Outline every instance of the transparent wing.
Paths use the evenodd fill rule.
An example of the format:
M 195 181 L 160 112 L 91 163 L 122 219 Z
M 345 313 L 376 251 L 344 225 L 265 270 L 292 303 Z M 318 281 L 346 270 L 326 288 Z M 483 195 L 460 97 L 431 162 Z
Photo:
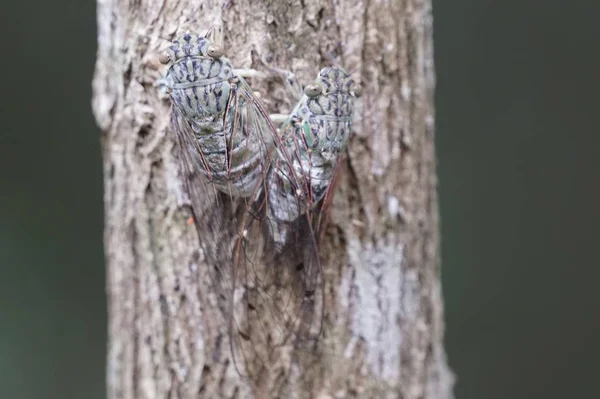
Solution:
M 246 210 L 243 214 L 242 228 L 234 252 L 234 269 L 240 272 L 234 277 L 236 291 L 242 292 L 240 304 L 233 309 L 232 339 L 236 360 L 242 360 L 249 375 L 258 375 L 263 369 L 275 366 L 289 367 L 290 352 L 308 340 L 313 339 L 320 334 L 322 315 L 322 310 L 315 307 L 315 292 L 321 275 L 317 244 L 309 214 L 301 214 L 307 208 L 305 201 L 310 199 L 303 196 L 300 188 L 307 184 L 306 178 L 291 172 L 296 152 L 282 141 L 281 136 L 274 128 L 259 100 L 254 97 L 249 86 L 242 79 L 239 89 L 239 95 L 248 99 L 252 105 L 248 107 L 252 120 L 260 121 L 258 130 L 265 140 L 273 143 L 272 150 L 266 158 L 261 170 L 263 178 L 246 204 Z M 292 207 L 288 211 L 303 215 L 292 222 L 284 222 L 274 217 L 270 210 L 279 206 Z M 286 231 L 286 238 L 283 245 L 273 240 L 273 231 Z M 282 194 L 289 194 L 295 196 L 295 201 L 276 201 Z M 281 181 L 269 178 L 277 172 L 284 174 L 284 187 L 280 186 Z M 318 327 L 313 327 L 314 319 L 318 320 Z
M 211 270 L 210 275 L 218 297 L 221 310 L 225 312 L 229 298 L 226 293 L 232 290 L 233 283 L 229 269 L 232 263 L 231 248 L 236 237 L 235 216 L 229 199 L 212 185 L 205 173 L 207 163 L 202 154 L 193 132 L 181 110 L 173 105 L 172 112 L 172 126 L 176 136 L 179 149 L 181 168 L 186 189 L 190 199 L 192 216 L 199 238 L 199 242 L 205 259 Z

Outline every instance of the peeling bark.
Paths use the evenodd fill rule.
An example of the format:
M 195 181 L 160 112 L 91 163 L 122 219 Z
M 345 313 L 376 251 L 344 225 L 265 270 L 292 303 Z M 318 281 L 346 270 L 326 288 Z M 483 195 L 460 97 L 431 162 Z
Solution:
M 209 1 L 173 0 L 98 0 L 98 53 L 95 77 L 93 106 L 97 122 L 104 131 L 105 241 L 109 309 L 108 384 L 109 398 L 286 397 L 353 397 L 452 398 L 453 377 L 447 366 L 443 345 L 443 311 L 439 267 L 439 241 L 435 167 L 433 90 L 434 84 L 431 2 L 427 0 L 360 1 L 356 0 Z M 239 377 L 231 363 L 226 331 L 198 245 L 197 231 L 188 222 L 187 197 L 179 177 L 174 141 L 169 128 L 169 107 L 152 85 L 164 71 L 156 57 L 174 33 L 187 29 L 203 33 L 219 20 L 223 23 L 225 53 L 239 69 L 256 65 L 253 53 L 269 64 L 295 72 L 302 84 L 311 83 L 320 68 L 333 62 L 353 73 L 364 89 L 355 111 L 354 132 L 333 205 L 334 209 L 323 248 L 323 264 L 327 309 L 321 355 L 317 364 L 297 364 L 294 372 L 282 382 L 268 375 L 259 387 Z M 278 92 L 259 82 L 255 84 L 270 111 L 283 112 Z

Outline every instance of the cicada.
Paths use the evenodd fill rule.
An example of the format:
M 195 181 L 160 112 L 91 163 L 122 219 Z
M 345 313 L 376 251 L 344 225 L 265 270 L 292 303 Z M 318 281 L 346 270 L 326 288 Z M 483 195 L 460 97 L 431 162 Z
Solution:
M 341 155 L 345 151 L 352 128 L 352 121 L 354 101 L 361 93 L 361 89 L 343 69 L 336 67 L 326 67 L 320 71 L 315 82 L 304 89 L 304 94 L 281 129 L 281 137 L 285 150 L 285 155 L 280 159 L 291 157 L 292 163 L 281 162 L 269 170 L 269 206 L 268 213 L 272 219 L 279 222 L 288 223 L 295 221 L 303 214 L 309 214 L 324 197 L 331 201 L 334 179 Z M 287 231 L 274 231 L 274 241 L 284 246 L 289 240 Z M 311 224 L 319 230 L 321 223 Z M 296 186 L 294 182 L 300 182 L 301 186 Z
M 324 315 L 323 275 L 321 266 L 319 249 L 335 190 L 335 182 L 352 129 L 352 120 L 355 99 L 361 94 L 361 89 L 347 72 L 337 67 L 326 67 L 320 71 L 314 83 L 305 87 L 304 92 L 294 109 L 281 127 L 276 142 L 276 155 L 270 165 L 267 176 L 263 195 L 257 203 L 263 211 L 262 225 L 267 227 L 268 237 L 274 246 L 276 255 L 271 271 L 279 283 L 286 282 L 288 298 L 281 298 L 277 286 L 262 291 L 262 295 L 276 302 L 277 317 L 285 328 L 280 331 L 274 326 L 266 326 L 256 312 L 248 312 L 245 318 L 247 325 L 261 326 L 254 331 L 265 331 L 269 340 L 279 343 L 292 342 L 297 349 L 301 344 L 315 343 L 321 334 Z M 258 341 L 249 336 L 245 345 L 245 362 L 256 361 L 251 349 Z M 289 264 L 281 264 L 280 258 Z
M 199 173 L 203 175 L 215 188 L 231 196 L 248 197 L 253 194 L 268 168 L 267 163 L 273 148 L 274 128 L 259 101 L 243 78 L 235 74 L 231 62 L 223 56 L 223 50 L 205 37 L 191 32 L 186 32 L 169 47 L 160 57 L 160 62 L 164 64 L 172 63 L 161 83 L 169 92 L 173 106 L 172 122 L 185 155 Z
M 175 40 L 160 57 L 161 63 L 170 65 L 160 84 L 168 91 L 172 105 L 172 126 L 178 142 L 186 186 L 191 202 L 192 214 L 200 239 L 200 245 L 229 328 L 229 336 L 234 362 L 241 375 L 254 376 L 282 359 L 281 351 L 318 337 L 321 331 L 323 302 L 321 294 L 315 294 L 322 285 L 318 245 L 321 222 L 313 217 L 317 202 L 327 196 L 339 152 L 344 148 L 350 129 L 352 107 L 350 90 L 352 83 L 344 72 L 335 68 L 322 70 L 316 83 L 321 89 L 311 85 L 279 132 L 275 128 L 263 106 L 243 77 L 237 74 L 221 47 L 214 44 L 206 37 L 187 31 Z
M 337 67 L 326 67 L 320 71 L 314 83 L 305 87 L 304 93 L 280 130 L 281 143 L 277 150 L 278 156 L 269 170 L 267 178 L 267 190 L 266 213 L 272 240 L 280 251 L 290 253 L 292 248 L 299 249 L 303 276 L 300 309 L 296 332 L 303 339 L 320 336 L 323 310 L 322 274 L 319 247 L 335 189 L 336 176 L 352 130 L 352 119 L 355 99 L 361 94 L 361 89 L 347 72 Z

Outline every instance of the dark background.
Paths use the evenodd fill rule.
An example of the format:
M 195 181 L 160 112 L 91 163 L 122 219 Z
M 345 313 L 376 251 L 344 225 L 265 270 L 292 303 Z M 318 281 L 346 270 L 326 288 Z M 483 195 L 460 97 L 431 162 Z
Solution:
M 597 290 L 600 274 L 597 247 L 600 196 L 598 188 L 598 90 L 600 22 L 600 1 L 536 1 L 434 0 L 437 89 L 437 143 L 443 228 L 443 274 L 447 324 L 446 341 L 450 364 L 457 375 L 456 398 L 551 398 L 594 397 L 600 352 Z M 96 48 L 94 1 L 62 0 L 54 1 L 3 2 L 1 13 L 2 70 L 0 124 L 0 397 L 11 398 L 103 398 L 105 394 L 105 360 L 106 318 L 102 240 L 103 202 L 99 131 L 90 112 L 91 82 Z M 17 13 L 7 19 L 7 6 Z

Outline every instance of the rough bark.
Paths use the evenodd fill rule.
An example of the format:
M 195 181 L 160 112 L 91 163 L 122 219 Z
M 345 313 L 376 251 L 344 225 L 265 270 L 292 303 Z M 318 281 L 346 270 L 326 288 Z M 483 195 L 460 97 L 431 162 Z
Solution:
M 105 191 L 105 242 L 109 309 L 108 390 L 110 398 L 277 397 L 355 397 L 452 398 L 453 377 L 447 366 L 443 345 L 443 312 L 439 268 L 439 243 L 434 144 L 432 17 L 430 0 L 280 0 L 262 1 L 136 0 L 98 0 L 98 56 L 95 75 L 93 105 L 97 121 L 103 130 Z M 186 220 L 189 216 L 184 188 L 178 174 L 177 154 L 169 127 L 169 107 L 152 85 L 164 71 L 156 57 L 173 33 L 187 28 L 203 33 L 221 19 L 224 27 L 225 54 L 240 68 L 252 67 L 252 50 L 270 64 L 294 71 L 302 83 L 310 83 L 320 68 L 334 61 L 353 73 L 364 92 L 355 112 L 354 129 L 323 249 L 324 278 L 327 296 L 326 332 L 320 364 L 302 365 L 284 382 L 272 380 L 260 391 L 239 376 L 227 358 L 226 331 L 202 261 L 198 256 L 198 234 Z M 268 107 L 277 107 L 263 92 Z

